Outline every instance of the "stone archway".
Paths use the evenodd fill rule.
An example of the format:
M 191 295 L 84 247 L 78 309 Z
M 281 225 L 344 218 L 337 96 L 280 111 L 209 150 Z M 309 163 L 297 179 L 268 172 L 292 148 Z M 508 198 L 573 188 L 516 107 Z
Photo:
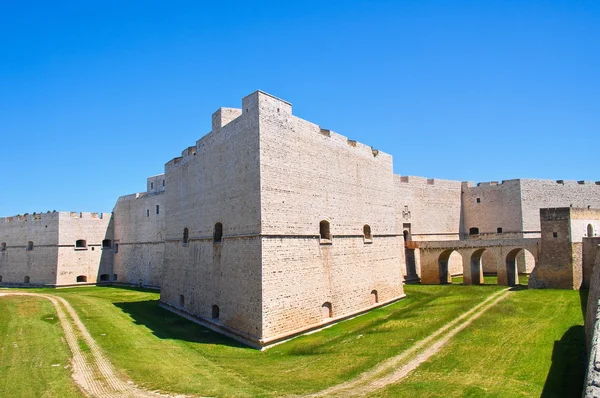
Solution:
M 441 284 L 447 284 L 451 283 L 451 275 L 449 271 L 449 259 L 451 255 L 454 250 L 450 249 L 442 252 L 438 258 L 439 282 Z
M 505 262 L 506 276 L 506 285 L 511 286 L 516 286 L 519 282 L 517 263 L 517 255 L 524 249 L 518 248 L 512 250 L 507 254 Z
M 469 284 L 476 285 L 480 285 L 484 283 L 482 263 L 482 259 L 483 255 L 486 250 L 484 247 L 475 251 L 471 254 L 469 267 L 470 271 L 470 277 Z M 465 283 L 467 283 L 466 278 L 465 279 Z

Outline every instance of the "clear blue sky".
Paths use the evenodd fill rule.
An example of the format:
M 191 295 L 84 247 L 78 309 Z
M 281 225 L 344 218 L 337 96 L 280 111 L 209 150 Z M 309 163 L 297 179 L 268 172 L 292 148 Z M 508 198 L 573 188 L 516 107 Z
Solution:
M 210 130 L 211 114 L 221 106 L 240 107 L 242 97 L 259 88 L 293 103 L 294 114 L 393 155 L 397 174 L 475 181 L 529 178 L 600 180 L 600 1 L 557 1 L 281 1 L 272 2 L 97 1 L 3 2 L 0 8 L 0 216 L 54 210 L 111 211 L 118 196 L 145 190 L 145 177 L 163 172 L 164 164 Z

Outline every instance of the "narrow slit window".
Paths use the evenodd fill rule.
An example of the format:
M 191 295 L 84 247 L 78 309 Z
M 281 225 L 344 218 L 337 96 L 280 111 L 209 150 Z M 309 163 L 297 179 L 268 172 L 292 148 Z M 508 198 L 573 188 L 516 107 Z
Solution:
M 219 222 L 215 224 L 214 230 L 214 234 L 213 239 L 214 243 L 220 243 L 222 242 L 223 232 L 223 228 L 222 223 Z
M 322 220 L 319 225 L 320 239 L 323 240 L 327 241 L 331 241 L 330 223 L 326 220 Z
M 372 239 L 371 227 L 368 225 L 364 225 L 363 230 L 364 240 L 367 241 L 371 241 Z
M 189 232 L 188 228 L 184 228 L 183 235 L 183 245 L 186 246 L 187 246 L 189 238 Z
M 156 205 L 156 214 L 158 215 L 160 210 L 159 205 Z

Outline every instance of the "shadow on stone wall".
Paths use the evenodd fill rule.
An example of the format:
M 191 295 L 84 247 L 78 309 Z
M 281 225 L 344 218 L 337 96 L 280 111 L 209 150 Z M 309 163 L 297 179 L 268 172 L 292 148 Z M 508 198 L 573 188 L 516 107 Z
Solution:
M 580 289 L 579 292 L 580 299 L 580 303 L 582 314 L 584 320 L 586 319 L 589 290 L 587 289 Z
M 585 357 L 585 334 L 583 326 L 577 325 L 568 329 L 559 341 L 555 341 L 552 356 L 552 363 L 542 392 L 541 397 L 545 398 L 558 397 L 581 397 L 584 380 L 586 364 Z
M 114 305 L 132 317 L 136 325 L 142 325 L 150 329 L 155 336 L 162 339 L 170 339 L 179 340 L 204 344 L 215 344 L 247 349 L 251 349 L 244 345 L 201 326 L 195 323 L 177 315 L 159 306 L 159 300 L 149 300 L 137 302 L 126 302 L 114 303 Z M 136 291 L 143 290 L 135 288 Z

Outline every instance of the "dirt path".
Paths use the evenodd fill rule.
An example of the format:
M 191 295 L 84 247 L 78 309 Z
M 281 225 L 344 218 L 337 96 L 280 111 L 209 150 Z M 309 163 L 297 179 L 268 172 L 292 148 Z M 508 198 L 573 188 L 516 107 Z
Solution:
M 39 297 L 49 300 L 54 305 L 69 347 L 73 355 L 72 361 L 73 377 L 76 382 L 88 396 L 102 398 L 117 398 L 134 397 L 149 398 L 166 397 L 168 396 L 150 392 L 136 387 L 133 383 L 124 380 L 118 376 L 109 360 L 105 356 L 102 351 L 83 324 L 75 311 L 67 301 L 60 297 L 51 295 L 19 292 L 13 293 L 1 293 L 0 296 L 10 296 L 17 295 Z M 79 341 L 81 341 L 89 348 L 89 353 L 83 352 Z
M 396 382 L 402 379 L 424 362 L 434 355 L 457 334 L 492 307 L 509 295 L 510 291 L 506 289 L 491 295 L 485 300 L 416 344 L 404 352 L 381 363 L 372 369 L 351 380 L 331 387 L 322 391 L 305 396 L 307 397 L 340 396 L 344 397 L 353 396 L 362 396 Z

